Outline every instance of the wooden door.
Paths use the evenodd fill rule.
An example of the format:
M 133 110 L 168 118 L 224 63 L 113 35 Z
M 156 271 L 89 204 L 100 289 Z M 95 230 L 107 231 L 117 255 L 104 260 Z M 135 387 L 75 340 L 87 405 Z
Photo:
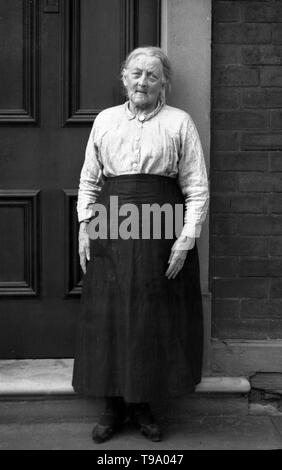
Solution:
M 78 311 L 81 289 L 81 273 L 77 252 L 77 237 L 76 198 L 80 172 L 84 158 L 84 151 L 93 120 L 100 110 L 124 102 L 119 78 L 121 62 L 131 49 L 139 45 L 157 45 L 159 41 L 160 0 L 0 0 L 0 295 L 0 358 L 27 358 L 72 357 L 74 348 L 75 319 Z

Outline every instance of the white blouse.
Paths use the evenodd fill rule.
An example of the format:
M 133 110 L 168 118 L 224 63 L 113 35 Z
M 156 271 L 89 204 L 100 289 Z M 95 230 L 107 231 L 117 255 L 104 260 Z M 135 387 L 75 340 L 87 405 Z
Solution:
M 136 174 L 143 173 L 160 175 L 176 178 L 185 199 L 185 216 L 183 229 L 181 235 L 193 238 L 200 236 L 201 228 L 207 214 L 209 198 L 208 180 L 201 142 L 195 125 L 190 115 L 180 109 L 160 104 L 152 113 L 137 116 L 129 110 L 129 102 L 110 108 L 101 112 L 96 118 L 90 134 L 86 150 L 85 159 L 80 178 L 77 208 L 79 222 L 93 216 L 92 207 L 96 200 L 103 184 L 103 176 L 109 177 L 127 174 Z

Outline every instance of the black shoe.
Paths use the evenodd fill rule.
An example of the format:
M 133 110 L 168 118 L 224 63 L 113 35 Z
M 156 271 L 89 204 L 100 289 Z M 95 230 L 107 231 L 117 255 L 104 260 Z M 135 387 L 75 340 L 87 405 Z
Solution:
M 126 405 L 121 397 L 114 397 L 112 398 L 107 398 L 105 411 L 103 413 L 98 422 L 94 427 L 92 431 L 92 438 L 95 443 L 102 443 L 110 439 L 114 434 L 120 430 L 124 421 L 126 417 Z
M 160 429 L 158 425 L 155 421 L 151 411 L 148 403 L 139 403 L 137 404 L 131 404 L 129 410 L 129 415 L 131 420 L 138 428 L 142 434 L 150 440 L 154 442 L 158 442 L 162 440 L 162 437 Z
M 112 436 L 116 433 L 118 429 L 113 425 L 103 425 L 99 423 L 97 423 L 93 429 L 92 432 L 92 438 L 94 442 L 98 444 L 106 441 L 112 438 Z

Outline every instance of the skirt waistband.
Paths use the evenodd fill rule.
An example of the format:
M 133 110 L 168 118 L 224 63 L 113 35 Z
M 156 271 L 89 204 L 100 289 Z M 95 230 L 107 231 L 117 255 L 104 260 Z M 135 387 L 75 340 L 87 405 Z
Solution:
M 175 184 L 176 182 L 176 178 L 171 177 L 163 175 L 153 174 L 140 173 L 136 174 L 126 174 L 114 176 L 108 177 L 110 176 L 104 177 L 105 182 L 110 183 L 119 183 L 119 182 L 123 183 L 130 182 L 130 183 L 134 182 L 143 183 L 141 182 L 152 183 L 166 183 L 164 184 L 170 183 Z
M 97 202 L 107 205 L 109 203 L 110 197 L 114 195 L 119 197 L 119 204 L 129 203 L 140 204 L 142 203 L 147 204 L 157 203 L 161 204 L 168 202 L 172 204 L 175 203 L 183 203 L 183 196 L 176 179 L 171 177 L 153 174 L 147 174 L 141 173 L 139 174 L 127 174 L 110 177 L 106 177 L 100 193 L 98 197 Z

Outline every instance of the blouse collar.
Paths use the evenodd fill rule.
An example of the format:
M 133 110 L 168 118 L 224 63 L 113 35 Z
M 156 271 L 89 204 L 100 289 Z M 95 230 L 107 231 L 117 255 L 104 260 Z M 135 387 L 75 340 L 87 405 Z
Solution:
M 164 103 L 160 100 L 159 99 L 157 106 L 151 113 L 147 114 L 145 112 L 139 115 L 137 119 L 142 122 L 147 121 L 152 118 L 157 114 L 159 113 L 159 112 L 162 108 Z M 124 105 L 125 109 L 125 111 L 129 120 L 136 118 L 136 114 L 135 114 L 130 110 L 129 105 L 129 101 L 126 101 Z

